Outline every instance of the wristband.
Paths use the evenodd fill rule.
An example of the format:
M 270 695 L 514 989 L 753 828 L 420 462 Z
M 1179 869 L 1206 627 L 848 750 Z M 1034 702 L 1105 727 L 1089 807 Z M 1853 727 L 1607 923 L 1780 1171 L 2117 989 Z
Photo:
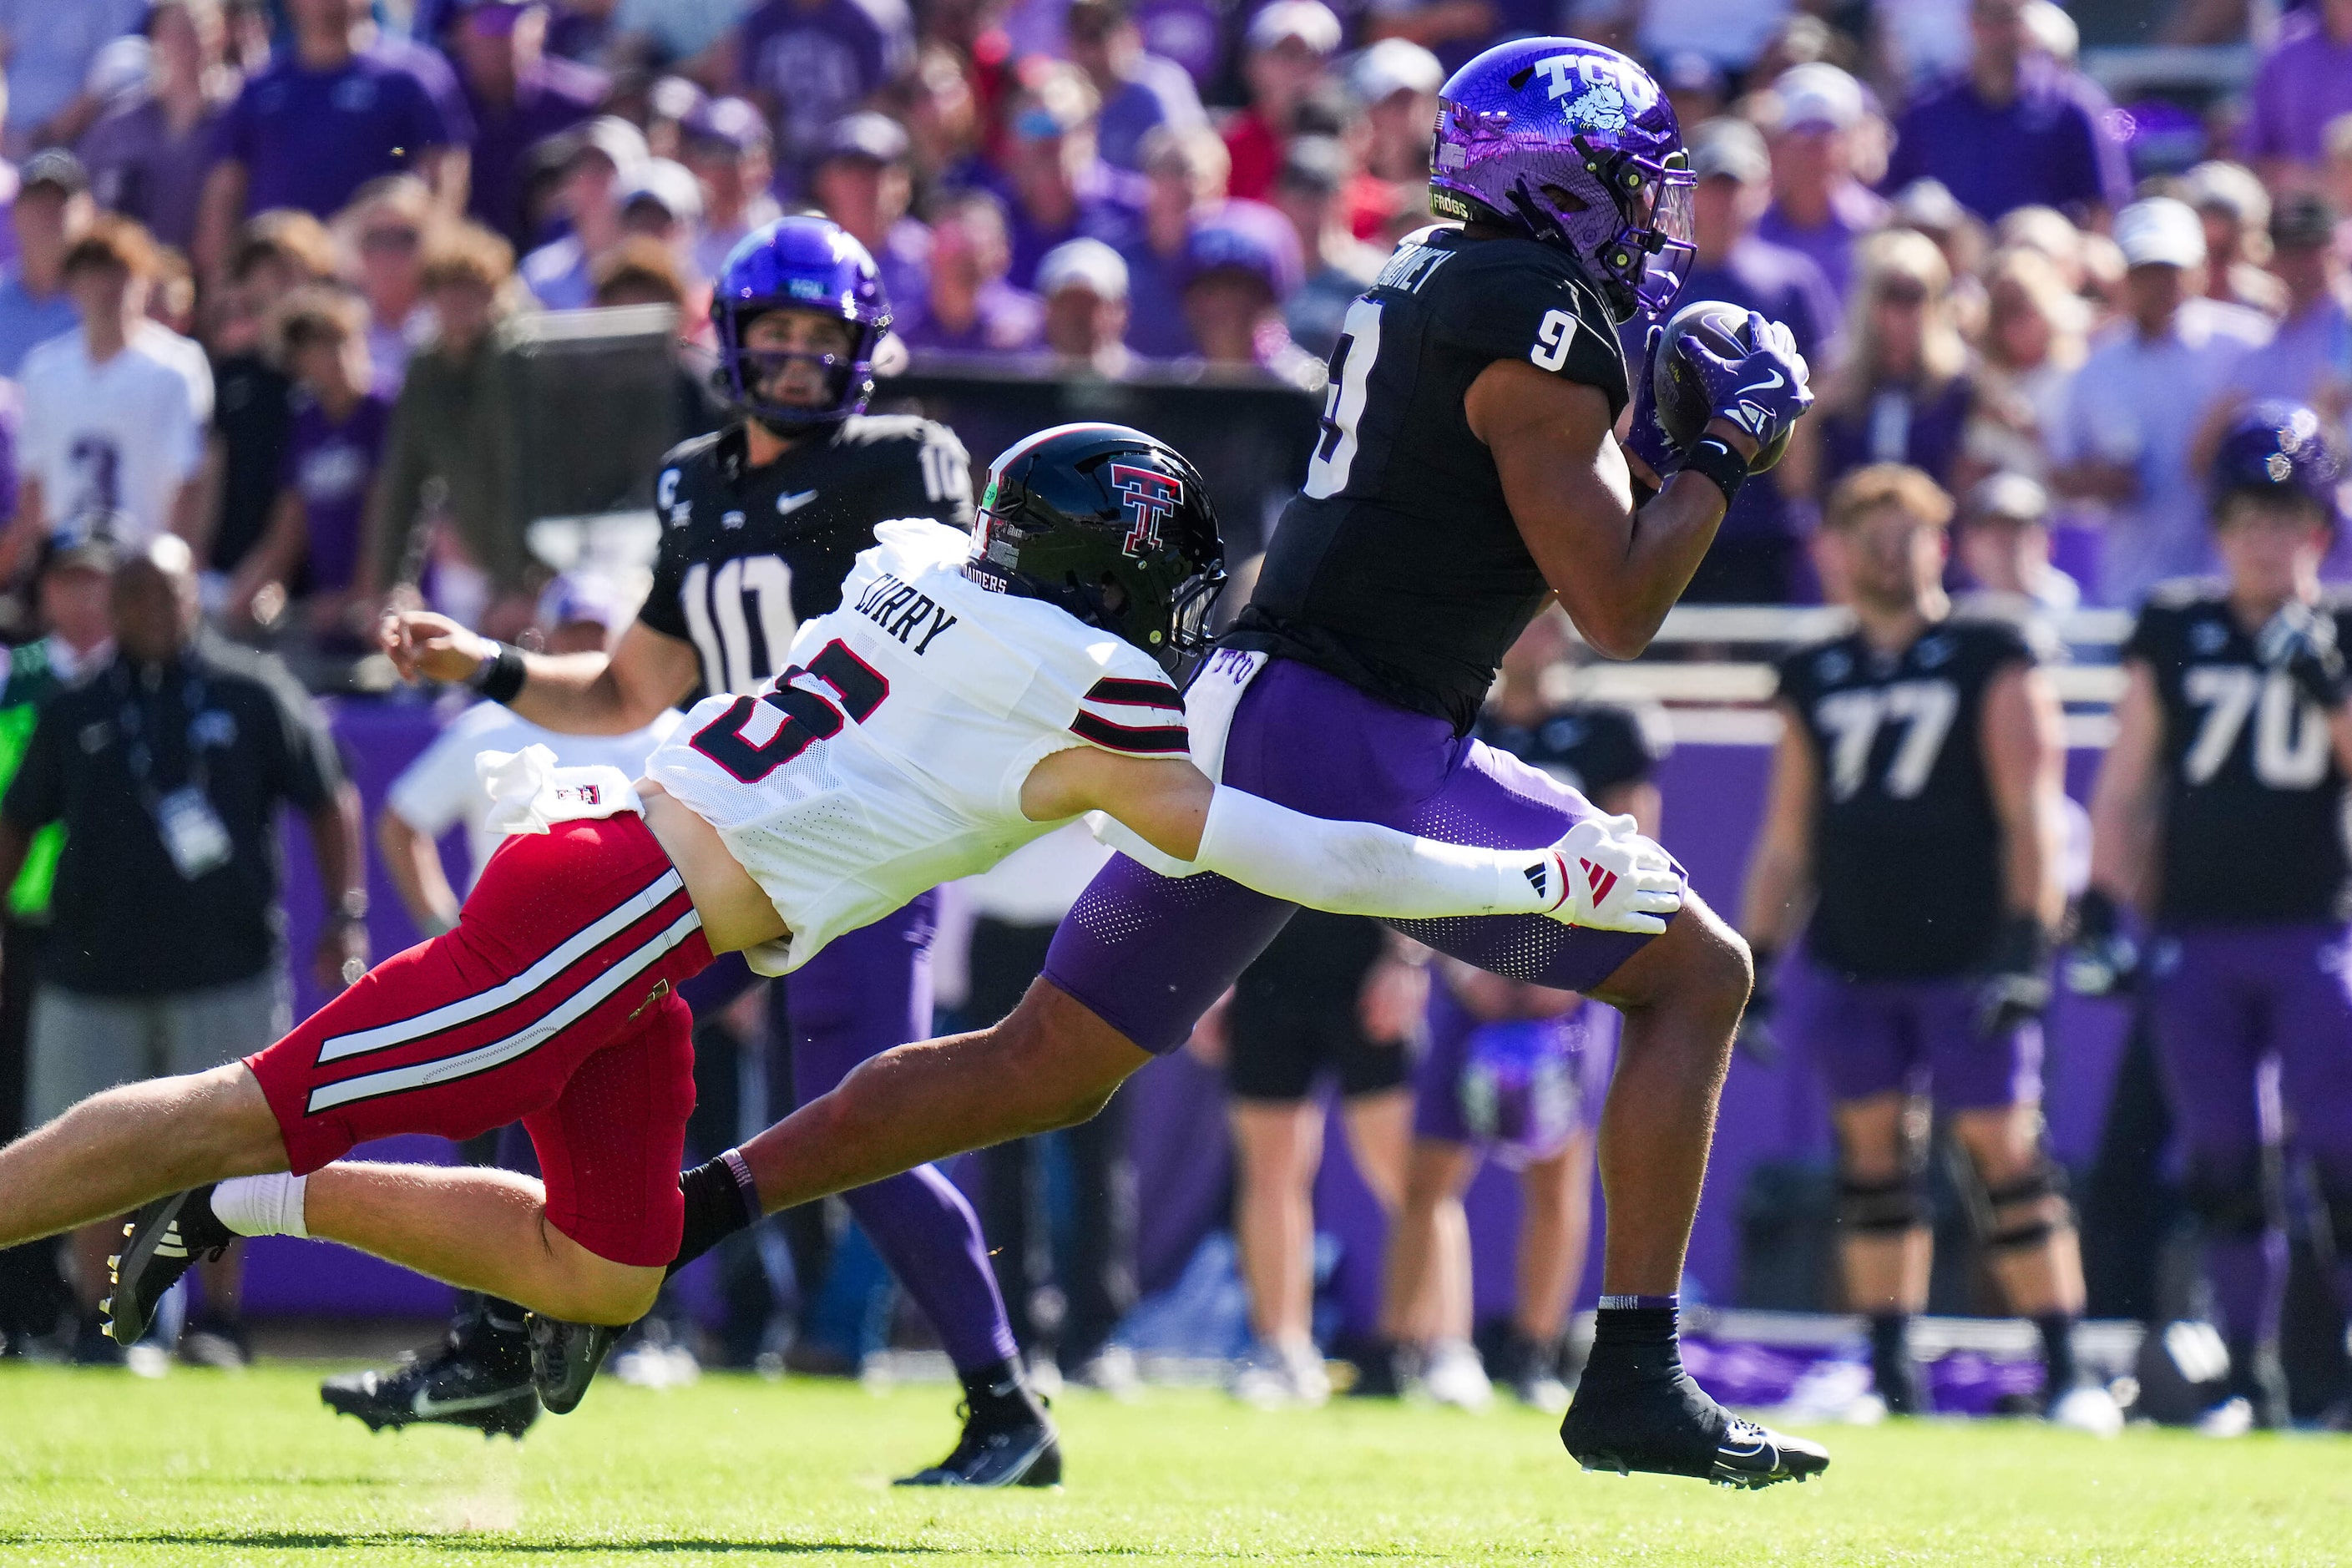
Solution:
M 1723 493 L 1727 509 L 1748 477 L 1748 464 L 1722 437 L 1707 435 L 1696 441 L 1685 456 L 1680 472 L 1698 474 L 1715 485 Z
M 471 682 L 473 689 L 489 700 L 503 703 L 510 702 L 523 688 L 527 675 L 526 663 L 520 651 L 502 642 L 492 642 L 494 653 L 478 670 Z

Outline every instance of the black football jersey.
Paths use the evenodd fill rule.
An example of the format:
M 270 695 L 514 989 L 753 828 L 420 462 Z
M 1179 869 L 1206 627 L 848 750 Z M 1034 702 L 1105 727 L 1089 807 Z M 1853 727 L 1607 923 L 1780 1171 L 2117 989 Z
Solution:
M 1657 720 L 1622 707 L 1595 703 L 1563 707 L 1532 726 L 1506 722 L 1490 710 L 1481 718 L 1475 732 L 1480 740 L 1546 772 L 1590 799 L 1619 786 L 1649 781 L 1668 748 Z
M 874 546 L 877 522 L 921 516 L 969 531 L 974 517 L 967 453 L 958 437 L 943 426 L 910 416 L 851 417 L 757 469 L 747 468 L 745 436 L 740 426 L 681 444 L 667 455 L 655 498 L 663 530 L 651 588 L 637 618 L 655 630 L 690 643 L 697 651 L 706 692 L 753 690 L 778 673 L 800 622 L 839 607 L 842 584 L 859 552 Z
M 2265 668 L 2255 655 L 2254 637 L 2240 626 L 2218 584 L 2194 583 L 2160 587 L 2145 605 L 2123 654 L 2146 663 L 2154 675 L 2163 721 L 2161 764 L 2166 795 L 2157 915 L 2167 925 L 2238 925 L 2327 921 L 2352 914 L 2345 835 L 2346 778 L 2337 764 L 2326 717 L 2284 672 Z M 2341 642 L 2352 647 L 2352 606 L 2330 605 Z
M 1434 228 L 1405 240 L 1348 313 L 1333 355 L 1321 431 L 1303 491 L 1286 507 L 1232 644 L 1299 658 L 1408 710 L 1451 719 L 1458 734 L 1470 731 L 1501 656 L 1546 601 L 1550 589 L 1517 532 L 1490 450 L 1470 432 L 1463 402 L 1471 384 L 1490 363 L 1517 359 L 1605 393 L 1613 416 L 1628 398 L 1627 373 L 1610 312 L 1569 255 L 1526 238 L 1468 239 L 1452 228 Z
M 2001 839 L 1981 745 L 1982 700 L 1992 678 L 2011 665 L 2037 662 L 2032 645 L 2015 626 L 2002 622 L 1951 619 L 1934 626 L 1897 657 L 1880 654 L 1855 634 L 1790 655 L 1780 666 L 1780 695 L 1796 710 L 1817 763 L 1820 784 L 1814 824 L 1816 901 L 1807 938 L 1811 956 L 1833 970 L 1866 979 L 1924 978 L 1961 973 L 1986 962 L 2004 913 Z

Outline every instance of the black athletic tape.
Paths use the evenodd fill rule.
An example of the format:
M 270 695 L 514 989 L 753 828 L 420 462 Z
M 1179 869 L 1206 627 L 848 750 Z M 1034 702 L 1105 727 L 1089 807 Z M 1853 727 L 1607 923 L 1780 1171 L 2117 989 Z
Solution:
M 1924 1182 L 1906 1175 L 1884 1183 L 1863 1183 L 1842 1178 L 1839 1184 L 1838 1216 L 1840 1224 L 1859 1234 L 1880 1234 L 1905 1231 L 1928 1225 L 1932 1216 Z

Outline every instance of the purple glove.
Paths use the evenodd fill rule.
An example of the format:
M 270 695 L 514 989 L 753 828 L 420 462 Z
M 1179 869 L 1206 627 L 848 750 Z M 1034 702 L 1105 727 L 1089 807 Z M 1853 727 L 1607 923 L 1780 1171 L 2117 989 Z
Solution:
M 1654 372 L 1664 326 L 1652 326 L 1648 331 L 1640 364 L 1634 374 L 1634 388 L 1629 429 L 1624 443 L 1625 448 L 1652 469 L 1661 484 L 1679 468 L 1681 456 L 1657 417 Z
M 1752 437 L 1763 450 L 1780 441 L 1814 400 L 1809 389 L 1809 368 L 1789 329 L 1751 310 L 1743 328 L 1748 350 L 1737 360 L 1723 358 L 1699 342 L 1697 333 L 1685 333 L 1675 346 L 1704 389 L 1713 413 Z

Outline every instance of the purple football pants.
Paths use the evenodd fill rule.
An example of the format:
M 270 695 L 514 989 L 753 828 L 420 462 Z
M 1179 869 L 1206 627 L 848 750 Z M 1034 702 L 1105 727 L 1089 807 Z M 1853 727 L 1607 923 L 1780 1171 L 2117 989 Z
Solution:
M 1246 679 L 1224 743 L 1222 782 L 1297 810 L 1328 819 L 1367 821 L 1444 841 L 1489 848 L 1543 847 L 1596 809 L 1552 777 L 1472 739 L 1456 737 L 1446 721 L 1407 712 L 1303 663 L 1275 658 L 1250 679 L 1255 658 L 1227 649 L 1214 656 L 1186 695 L 1193 721 Z M 1162 1055 L 1184 1042 L 1200 1016 L 1277 934 L 1295 907 L 1212 874 L 1170 880 L 1121 856 L 1104 868 L 1059 927 L 1044 974 L 1142 1049 Z M 1580 992 L 1595 988 L 1651 939 L 1639 934 L 1586 930 L 1530 914 L 1391 922 L 1409 936 L 1492 973 Z
M 1854 1100 L 1895 1091 L 1930 1095 L 1940 1109 L 1954 1110 L 1992 1109 L 2041 1100 L 2043 1036 L 2039 1023 L 2022 1023 L 1991 1039 L 1979 1034 L 1977 983 L 1967 977 L 1907 980 L 1854 980 L 1807 963 L 1791 973 L 1787 1007 L 1792 1037 L 1804 1040 L 1834 1100 Z
M 2352 1198 L 2352 928 L 2328 925 L 2199 929 L 2158 932 L 2151 952 L 2150 1019 L 2180 1139 L 2192 1173 L 2252 1170 L 2265 1143 L 2284 1135 L 2311 1156 L 2325 1189 Z M 2258 1235 L 2215 1236 L 2208 1241 L 2208 1269 L 2225 1334 L 2259 1341 L 2275 1339 L 2285 1287 L 2286 1239 L 2273 1228 Z M 2339 1300 L 2352 1306 L 2352 1258 L 2336 1260 Z

